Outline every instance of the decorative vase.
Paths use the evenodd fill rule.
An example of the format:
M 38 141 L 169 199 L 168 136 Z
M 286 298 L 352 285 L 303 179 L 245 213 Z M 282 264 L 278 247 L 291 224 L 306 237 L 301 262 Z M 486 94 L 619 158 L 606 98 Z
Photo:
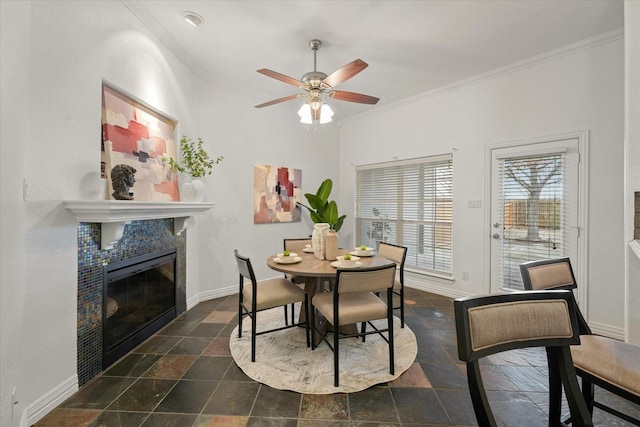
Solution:
M 336 260 L 338 253 L 338 237 L 337 233 L 333 230 L 330 229 L 325 231 L 325 259 L 331 261 Z
M 204 198 L 204 185 L 203 181 L 197 178 L 193 178 L 190 182 L 185 182 L 182 186 L 182 193 L 181 197 L 182 201 L 193 202 L 202 202 Z
M 313 230 L 312 235 L 312 243 L 314 251 L 314 256 L 319 259 L 325 259 L 325 233 L 329 228 L 329 224 L 325 223 L 316 223 Z

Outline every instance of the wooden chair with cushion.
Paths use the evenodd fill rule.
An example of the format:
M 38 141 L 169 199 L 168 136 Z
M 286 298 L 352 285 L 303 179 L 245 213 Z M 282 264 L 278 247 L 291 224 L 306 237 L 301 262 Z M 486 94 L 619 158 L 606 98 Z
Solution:
M 607 337 L 594 335 L 577 307 L 578 320 L 581 337 L 581 345 L 571 347 L 572 356 L 577 373 L 582 378 L 582 392 L 590 413 L 596 407 L 640 427 L 640 420 L 611 407 L 595 399 L 594 385 L 601 387 L 631 402 L 640 405 L 640 347 Z M 533 261 L 519 264 L 525 290 L 563 289 L 572 291 L 578 287 L 569 257 L 556 259 Z
M 239 273 L 238 337 L 242 337 L 242 323 L 244 316 L 249 316 L 251 320 L 251 361 L 255 363 L 256 351 L 256 336 L 301 325 L 305 325 L 307 346 L 310 347 L 308 322 L 294 323 L 277 328 L 257 332 L 257 314 L 261 311 L 299 302 L 304 303 L 302 307 L 308 307 L 307 294 L 292 282 L 282 277 L 257 281 L 249 258 L 240 255 L 236 249 L 234 251 Z
M 283 240 L 283 249 L 292 252 L 300 254 L 306 246 L 308 244 L 312 244 L 312 238 L 288 238 Z M 295 283 L 299 286 L 303 288 L 305 283 L 309 280 L 315 280 L 315 279 L 302 276 L 298 276 L 290 275 L 285 274 L 285 277 Z M 285 323 L 288 324 L 288 310 L 287 306 L 284 306 Z M 294 311 L 294 303 L 291 306 L 291 322 L 294 323 L 294 319 L 295 315 Z M 305 319 L 304 315 L 302 318 Z
M 493 427 L 497 425 L 486 394 L 480 368 L 479 359 L 502 351 L 533 347 L 545 347 L 549 366 L 550 425 L 561 425 L 550 420 L 559 419 L 561 407 L 560 401 L 563 385 L 575 427 L 593 426 L 590 413 L 580 391 L 569 346 L 580 342 L 575 305 L 569 291 L 545 291 L 541 292 L 523 292 L 475 297 L 459 298 L 454 301 L 454 307 L 459 358 L 466 363 L 468 382 L 471 398 L 479 427 Z M 544 318 L 543 322 L 535 321 Z
M 394 374 L 393 314 L 392 304 L 387 304 L 375 293 L 386 291 L 387 301 L 391 301 L 396 268 L 395 264 L 390 263 L 382 266 L 354 269 L 338 269 L 333 292 L 324 292 L 316 294 L 312 297 L 311 321 L 312 329 L 312 350 L 315 349 L 315 335 L 316 331 L 323 334 L 322 338 L 333 351 L 334 359 L 334 385 L 339 387 L 339 339 L 353 337 L 361 337 L 363 342 L 366 335 L 378 334 L 388 343 L 390 374 Z M 328 323 L 332 325 L 332 331 L 339 331 L 342 325 L 362 323 L 361 331 L 351 334 L 346 334 L 334 332 L 332 343 L 327 339 L 327 332 L 320 331 L 316 326 L 316 311 L 325 318 Z M 386 328 L 377 327 L 370 322 L 380 319 L 387 319 Z M 366 331 L 367 323 L 372 327 L 372 331 Z M 374 359 L 362 363 L 378 363 Z
M 399 297 L 399 305 L 392 308 L 400 310 L 401 327 L 404 328 L 405 320 L 404 286 L 404 266 L 407 252 L 407 248 L 403 246 L 400 246 L 384 242 L 380 242 L 377 251 L 378 255 L 387 258 L 387 259 L 396 263 L 397 267 L 396 277 L 393 289 L 393 293 Z

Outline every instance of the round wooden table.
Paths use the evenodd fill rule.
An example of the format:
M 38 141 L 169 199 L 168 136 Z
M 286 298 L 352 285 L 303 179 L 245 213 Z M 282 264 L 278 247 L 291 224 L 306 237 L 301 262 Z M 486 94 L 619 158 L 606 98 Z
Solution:
M 332 261 L 319 259 L 315 257 L 313 253 L 300 252 L 296 252 L 297 256 L 301 258 L 301 262 L 286 264 L 277 263 L 273 260 L 278 256 L 273 255 L 268 258 L 266 262 L 268 267 L 276 271 L 284 273 L 289 277 L 296 276 L 296 283 L 304 283 L 304 287 L 305 291 L 308 295 L 310 304 L 313 297 L 316 293 L 328 290 L 324 285 L 328 282 L 329 287 L 333 284 L 336 276 L 337 268 L 331 265 Z M 390 264 L 394 262 L 380 256 L 375 255 L 373 256 L 360 256 L 358 261 L 363 265 L 349 270 L 356 270 L 359 268 L 371 267 Z M 341 332 L 352 334 L 357 332 L 356 325 L 345 325 L 340 328 Z M 321 330 L 327 329 L 326 321 L 318 316 L 316 316 L 316 326 Z M 304 308 L 300 314 L 300 321 L 304 321 L 306 317 Z M 350 251 L 340 249 L 338 255 L 343 255 Z
M 301 258 L 300 262 L 288 264 L 283 264 L 275 262 L 276 255 L 270 256 L 267 260 L 267 266 L 276 271 L 282 272 L 288 275 L 312 277 L 321 279 L 324 278 L 335 278 L 337 269 L 331 265 L 332 261 L 316 259 L 313 253 L 300 252 L 296 252 L 297 256 Z M 358 262 L 362 263 L 362 268 L 384 265 L 391 263 L 388 259 L 376 255 L 366 257 L 360 256 Z M 351 251 L 343 250 L 339 250 L 339 255 L 343 255 Z

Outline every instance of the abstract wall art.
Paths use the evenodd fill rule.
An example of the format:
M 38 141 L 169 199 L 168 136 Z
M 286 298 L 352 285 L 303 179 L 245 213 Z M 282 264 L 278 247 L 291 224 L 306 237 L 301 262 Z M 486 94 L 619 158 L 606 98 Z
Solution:
M 292 222 L 301 221 L 301 206 L 296 203 L 302 199 L 302 170 L 285 167 L 279 167 L 261 164 L 254 164 L 254 224 L 265 223 Z
M 168 157 L 176 158 L 176 142 L 174 138 L 175 122 L 139 101 L 138 101 L 103 83 L 102 98 L 102 126 L 101 165 L 102 176 L 107 182 L 107 199 L 112 200 L 160 201 L 179 201 L 178 178 L 163 158 Z

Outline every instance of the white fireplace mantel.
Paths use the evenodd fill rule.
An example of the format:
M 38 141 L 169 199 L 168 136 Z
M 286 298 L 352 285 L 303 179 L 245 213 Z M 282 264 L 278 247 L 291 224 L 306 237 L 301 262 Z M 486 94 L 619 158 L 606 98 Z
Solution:
M 165 202 L 114 200 L 64 200 L 65 208 L 75 214 L 78 222 L 101 223 L 102 228 L 101 249 L 112 249 L 114 244 L 122 237 L 125 225 L 134 220 L 146 220 L 153 219 L 174 218 L 174 231 L 177 236 L 187 227 L 187 221 L 189 217 L 202 213 L 214 207 L 214 203 L 202 202 Z

